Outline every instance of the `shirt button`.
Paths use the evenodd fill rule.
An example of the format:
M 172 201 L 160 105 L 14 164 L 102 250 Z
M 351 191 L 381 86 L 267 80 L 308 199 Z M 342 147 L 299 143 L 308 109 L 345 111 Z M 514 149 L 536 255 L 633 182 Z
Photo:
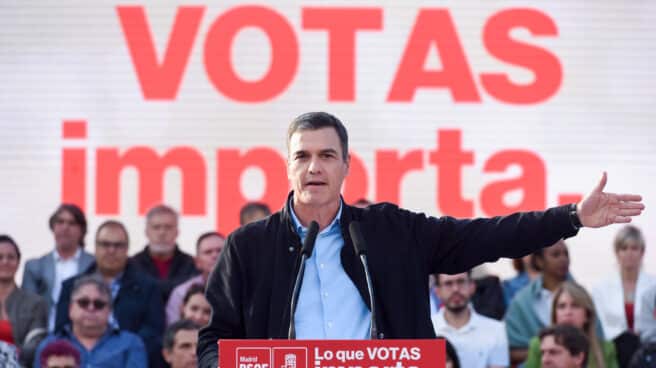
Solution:
M 290 253 L 294 251 L 294 247 L 293 246 L 289 246 L 289 248 L 288 248 Z
M 323 295 L 324 297 L 328 297 L 328 293 L 326 292 L 324 292 Z
M 321 269 L 324 269 L 325 268 L 325 264 L 323 263 L 321 263 L 320 266 Z
M 332 328 L 333 327 L 333 323 L 332 322 L 328 322 L 327 326 L 328 324 L 328 328 Z

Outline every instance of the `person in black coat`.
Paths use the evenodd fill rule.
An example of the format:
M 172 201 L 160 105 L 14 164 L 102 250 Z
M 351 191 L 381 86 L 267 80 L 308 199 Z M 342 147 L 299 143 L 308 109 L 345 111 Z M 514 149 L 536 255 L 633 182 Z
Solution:
M 127 254 L 129 245 L 128 234 L 123 224 L 116 221 L 111 220 L 101 224 L 96 233 L 95 262 L 81 275 L 68 279 L 63 283 L 61 296 L 57 306 L 55 326 L 57 332 L 70 322 L 69 314 L 70 294 L 76 279 L 82 276 L 96 274 L 103 278 L 109 286 L 112 293 L 113 308 L 109 323 L 116 325 L 122 330 L 133 332 L 141 337 L 147 349 L 149 362 L 151 367 L 162 367 L 164 363 L 161 357 L 161 337 L 165 328 L 164 307 L 156 280 L 142 273 L 133 265 L 129 263 Z

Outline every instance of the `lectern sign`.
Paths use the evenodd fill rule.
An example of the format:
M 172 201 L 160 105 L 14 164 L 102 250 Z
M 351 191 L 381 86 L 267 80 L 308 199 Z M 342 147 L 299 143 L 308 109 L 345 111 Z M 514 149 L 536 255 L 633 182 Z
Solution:
M 441 368 L 445 366 L 445 345 L 443 340 L 435 339 L 425 340 L 220 340 L 218 344 L 220 356 L 219 366 L 225 368 Z

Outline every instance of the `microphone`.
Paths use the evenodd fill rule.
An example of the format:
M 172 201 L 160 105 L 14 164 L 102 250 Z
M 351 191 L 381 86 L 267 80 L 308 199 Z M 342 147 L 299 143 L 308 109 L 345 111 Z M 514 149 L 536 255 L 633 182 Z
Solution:
M 378 330 L 376 322 L 376 312 L 374 294 L 373 285 L 371 279 L 371 275 L 368 267 L 367 258 L 367 244 L 362 234 L 360 227 L 360 223 L 356 221 L 352 221 L 349 225 L 349 231 L 353 244 L 356 253 L 359 257 L 363 265 L 370 302 L 371 310 L 370 335 L 370 339 L 378 339 Z
M 288 334 L 288 339 L 295 339 L 295 329 L 294 316 L 304 273 L 306 259 L 310 257 L 312 253 L 319 230 L 319 226 L 316 221 L 312 221 L 308 228 L 308 232 L 303 243 L 301 250 L 300 266 L 294 285 L 290 306 L 290 320 Z

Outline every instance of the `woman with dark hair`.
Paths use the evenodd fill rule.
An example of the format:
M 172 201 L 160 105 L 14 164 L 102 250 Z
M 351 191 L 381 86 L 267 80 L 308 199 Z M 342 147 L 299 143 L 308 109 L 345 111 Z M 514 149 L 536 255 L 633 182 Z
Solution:
M 442 336 L 437 336 L 438 339 L 442 339 L 445 341 L 446 351 L 446 363 L 445 368 L 460 368 L 460 363 L 455 348 L 446 337 Z
M 0 340 L 16 346 L 19 351 L 19 359 L 22 365 L 28 366 L 33 359 L 33 355 L 39 343 L 47 334 L 47 323 L 48 309 L 46 301 L 36 294 L 18 288 L 15 282 L 15 275 L 19 265 L 21 254 L 17 244 L 9 235 L 0 235 Z
M 506 306 L 510 304 L 515 294 L 524 287 L 534 280 L 540 275 L 540 271 L 535 268 L 535 264 L 532 260 L 533 255 L 528 255 L 521 258 L 513 259 L 512 261 L 513 267 L 516 271 L 517 275 L 509 279 L 503 281 L 502 285 Z
M 181 309 L 181 319 L 185 319 L 190 320 L 200 326 L 204 326 L 208 324 L 211 312 L 211 308 L 204 294 L 205 285 L 195 284 L 190 287 L 184 297 Z

